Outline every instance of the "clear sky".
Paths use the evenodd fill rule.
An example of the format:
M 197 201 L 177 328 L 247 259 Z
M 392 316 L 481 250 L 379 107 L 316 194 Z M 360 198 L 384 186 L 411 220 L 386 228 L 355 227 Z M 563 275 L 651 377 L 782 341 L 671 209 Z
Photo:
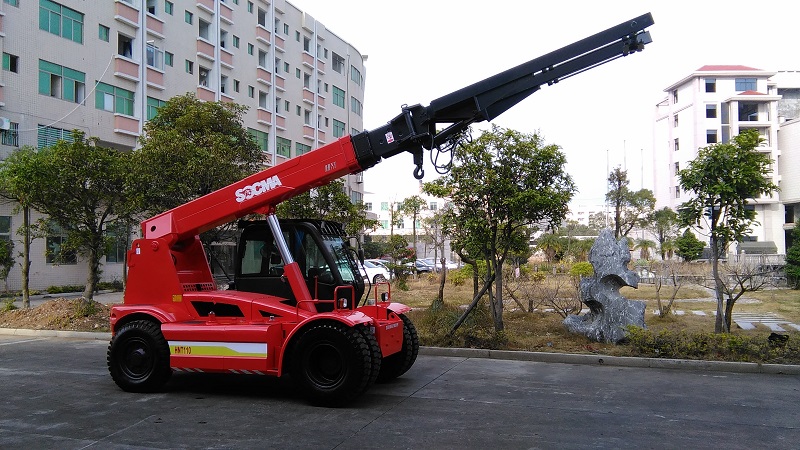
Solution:
M 605 29 L 651 11 L 656 24 L 649 28 L 653 41 L 643 52 L 611 62 L 539 91 L 493 121 L 497 125 L 528 133 L 539 132 L 549 143 L 559 145 L 568 157 L 567 171 L 573 176 L 579 189 L 574 202 L 602 204 L 606 189 L 607 167 L 626 166 L 633 189 L 653 188 L 651 158 L 653 143 L 652 132 L 655 104 L 667 96 L 663 89 L 707 64 L 743 65 L 766 70 L 800 70 L 800 25 L 794 12 L 797 2 L 770 0 L 758 2 L 736 0 L 606 1 L 456 0 L 289 0 L 367 56 L 364 119 L 365 129 L 377 128 L 399 113 L 402 104 L 428 104 L 436 98 Z M 416 193 L 411 156 L 400 155 L 381 163 L 365 173 L 366 190 L 400 199 Z M 428 165 L 424 182 L 432 180 L 436 173 Z

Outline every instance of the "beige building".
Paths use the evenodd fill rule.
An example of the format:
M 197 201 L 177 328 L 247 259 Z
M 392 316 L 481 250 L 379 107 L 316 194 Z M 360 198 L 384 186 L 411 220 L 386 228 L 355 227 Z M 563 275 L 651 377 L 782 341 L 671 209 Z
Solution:
M 52 144 L 75 128 L 99 139 L 103 145 L 125 150 L 135 149 L 143 124 L 157 113 L 157 108 L 171 97 L 190 91 L 202 100 L 235 102 L 249 107 L 243 122 L 274 165 L 352 133 L 362 131 L 366 57 L 314 18 L 285 0 L 108 0 L 88 2 L 80 0 L 3 0 L 0 4 L 0 48 L 4 57 L 0 80 L 0 159 L 24 144 L 41 148 Z M 83 284 L 86 271 L 79 258 L 58 264 L 46 255 L 46 246 L 57 247 L 64 236 L 54 236 L 33 241 L 32 288 L 41 289 L 51 285 Z M 22 220 L 11 204 L 0 205 L 0 238 L 18 240 L 14 235 Z M 110 254 L 103 269 L 103 280 L 121 279 L 123 248 Z M 351 175 L 346 182 L 348 193 L 355 202 L 363 199 L 363 189 L 360 175 Z M 17 267 L 9 278 L 9 288 L 19 288 L 19 271 Z
M 778 140 L 778 131 L 780 127 L 778 86 L 772 78 L 777 73 L 744 66 L 730 65 L 708 65 L 700 68 L 665 89 L 667 96 L 656 105 L 654 132 L 654 194 L 657 200 L 656 208 L 670 207 L 675 210 L 692 195 L 679 189 L 678 172 L 697 156 L 698 149 L 716 143 L 725 143 L 745 129 L 756 129 L 764 141 L 758 150 L 769 155 L 774 162 L 771 176 L 774 183 L 780 186 L 787 161 L 782 156 L 782 149 Z M 783 193 L 779 191 L 770 196 L 763 196 L 747 201 L 755 211 L 757 223 L 743 242 L 738 244 L 732 251 L 785 254 L 785 216 L 782 201 Z

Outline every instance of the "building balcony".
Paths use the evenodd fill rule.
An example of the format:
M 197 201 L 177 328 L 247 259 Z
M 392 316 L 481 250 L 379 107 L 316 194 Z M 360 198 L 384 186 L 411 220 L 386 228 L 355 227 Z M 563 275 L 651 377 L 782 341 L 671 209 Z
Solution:
M 215 92 L 209 88 L 204 86 L 197 86 L 196 93 L 198 99 L 211 102 L 215 101 Z
M 276 115 L 275 118 L 275 125 L 279 130 L 284 131 L 286 130 L 286 118 L 280 115 Z
M 231 7 L 225 3 L 219 2 L 220 7 L 219 11 L 221 20 L 231 25 L 235 24 L 234 23 L 233 18 L 233 11 Z
M 165 90 L 164 81 L 164 73 L 152 67 L 147 66 L 147 82 L 148 86 L 153 87 L 159 90 Z
M 149 34 L 154 34 L 162 38 L 164 37 L 164 23 L 162 20 L 155 16 L 148 14 L 146 18 L 147 29 Z
M 130 116 L 119 114 L 114 114 L 114 132 L 129 135 L 135 136 L 139 136 L 139 119 Z
M 285 47 L 285 43 L 284 39 L 279 36 L 275 35 L 275 44 L 276 50 L 282 53 L 285 52 L 284 47 Z
M 270 45 L 271 34 L 269 30 L 263 26 L 259 24 L 260 25 L 256 25 L 256 39 L 260 42 L 266 45 Z
M 265 69 L 261 67 L 257 67 L 257 81 L 270 87 L 272 83 L 272 74 Z
M 220 96 L 220 100 L 227 103 L 233 103 L 235 102 L 235 98 L 227 94 L 223 93 L 221 93 Z
M 121 55 L 116 55 L 114 65 L 114 74 L 115 76 L 138 82 L 139 80 L 139 63 Z
M 317 95 L 317 104 L 320 109 L 326 109 L 326 98 L 320 95 Z
M 321 60 L 317 60 L 317 70 L 320 74 L 324 75 L 326 73 L 325 70 L 325 62 Z
M 310 54 L 305 52 L 303 53 L 302 54 L 302 64 L 307 67 L 311 69 L 315 68 L 314 67 L 314 57 Z
M 1 107 L 5 106 L 4 97 L 4 84 L 2 83 L 0 83 L 0 107 Z
M 197 37 L 197 56 L 201 57 L 210 61 L 214 61 L 214 45 L 207 41 L 202 38 Z
M 315 139 L 314 132 L 314 128 L 308 125 L 304 125 L 303 128 L 303 138 L 313 140 Z
M 327 142 L 326 133 L 322 130 L 317 130 L 319 144 L 323 144 Z
M 264 108 L 259 107 L 257 110 L 257 122 L 264 125 L 272 125 L 272 113 Z
M 220 50 L 220 63 L 225 67 L 229 69 L 234 69 L 233 60 L 233 53 L 232 53 L 226 49 L 222 48 Z
M 196 5 L 197 7 L 205 10 L 211 14 L 215 13 L 214 12 L 214 0 L 196 0 Z
M 313 105 L 314 103 L 315 98 L 315 94 L 310 90 L 308 88 L 304 88 L 302 93 L 303 97 L 303 102 Z
M 130 4 L 119 0 L 115 1 L 115 19 L 119 21 L 127 24 L 137 28 L 139 27 L 139 10 L 135 8 Z
M 282 76 L 276 75 L 275 80 L 275 85 L 278 90 L 284 92 L 285 90 L 285 80 Z

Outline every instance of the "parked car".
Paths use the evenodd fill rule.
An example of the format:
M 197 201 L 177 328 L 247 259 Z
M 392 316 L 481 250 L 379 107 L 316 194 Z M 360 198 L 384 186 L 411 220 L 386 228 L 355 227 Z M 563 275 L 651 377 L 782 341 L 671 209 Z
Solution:
M 436 258 L 432 258 L 424 258 L 422 259 L 425 263 L 433 268 L 438 272 L 441 268 L 441 260 Z M 449 270 L 457 269 L 460 267 L 457 263 L 447 260 L 445 263 L 445 267 Z
M 434 271 L 434 267 L 423 260 L 417 259 L 413 265 L 413 267 L 416 271 L 417 274 L 425 273 L 429 273 Z M 408 265 L 412 265 L 409 262 Z
M 384 268 L 389 274 L 388 278 L 390 281 L 393 277 L 393 274 L 391 269 L 390 268 L 390 261 L 382 259 L 366 259 L 365 262 L 369 262 L 380 267 Z
M 369 282 L 375 284 L 385 282 L 391 278 L 390 273 L 387 267 L 379 263 L 374 262 L 370 260 L 365 260 L 362 267 L 362 276 Z

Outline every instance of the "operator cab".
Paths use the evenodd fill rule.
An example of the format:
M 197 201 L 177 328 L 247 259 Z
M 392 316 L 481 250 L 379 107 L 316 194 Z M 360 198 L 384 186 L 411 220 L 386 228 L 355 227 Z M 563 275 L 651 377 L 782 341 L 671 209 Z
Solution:
M 334 289 L 341 286 L 349 287 L 339 290 L 338 297 L 350 297 L 354 291 L 353 301 L 347 303 L 349 307 L 359 302 L 364 293 L 365 286 L 349 244 L 344 238 L 344 231 L 340 224 L 332 221 L 299 219 L 301 220 L 280 220 L 283 237 L 294 259 L 299 265 L 312 297 L 322 300 L 334 300 Z M 296 298 L 283 272 L 284 262 L 281 258 L 271 230 L 267 221 L 239 221 L 240 228 L 234 284 L 236 290 L 273 295 L 285 299 L 285 304 L 296 305 Z M 318 311 L 332 310 L 332 304 L 317 304 Z

